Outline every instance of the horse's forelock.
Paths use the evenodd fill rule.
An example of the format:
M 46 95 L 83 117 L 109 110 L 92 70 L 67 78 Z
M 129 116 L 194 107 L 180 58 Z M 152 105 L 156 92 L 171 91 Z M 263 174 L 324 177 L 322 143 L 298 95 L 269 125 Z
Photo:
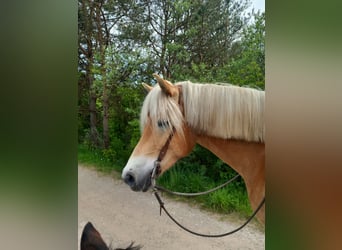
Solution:
M 149 93 L 146 97 L 141 111 L 140 119 L 141 131 L 142 131 L 150 118 L 152 123 L 153 129 L 158 129 L 158 122 L 161 122 L 165 124 L 169 124 L 169 126 L 163 129 L 167 129 L 171 132 L 175 129 L 177 133 L 183 134 L 182 123 L 183 125 L 183 115 L 181 111 L 177 100 L 172 97 L 165 95 L 161 90 L 159 86 L 155 86 Z

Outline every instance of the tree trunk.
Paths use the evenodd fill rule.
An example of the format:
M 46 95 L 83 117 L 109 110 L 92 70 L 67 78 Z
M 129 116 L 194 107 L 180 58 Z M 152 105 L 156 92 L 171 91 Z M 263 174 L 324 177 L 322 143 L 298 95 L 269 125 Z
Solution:
M 109 95 L 107 85 L 107 79 L 105 65 L 106 65 L 105 58 L 106 49 L 109 42 L 109 33 L 105 16 L 103 10 L 102 11 L 103 6 L 103 2 L 98 2 L 95 10 L 96 14 L 96 18 L 97 34 L 96 40 L 98 41 L 98 47 L 100 55 L 100 62 L 101 68 L 100 68 L 102 79 L 103 88 L 102 92 L 103 120 L 102 118 L 103 132 L 103 147 L 107 150 L 109 147 L 110 142 L 109 135 L 109 120 L 108 122 L 109 116 Z
M 90 138 L 91 144 L 97 147 L 101 146 L 100 145 L 99 136 L 97 129 L 97 123 L 96 104 L 97 97 L 93 94 L 91 94 L 89 102 L 90 120 Z
M 110 142 L 109 137 L 109 98 L 107 92 L 106 84 L 104 84 L 103 95 L 103 138 L 104 148 L 108 150 Z

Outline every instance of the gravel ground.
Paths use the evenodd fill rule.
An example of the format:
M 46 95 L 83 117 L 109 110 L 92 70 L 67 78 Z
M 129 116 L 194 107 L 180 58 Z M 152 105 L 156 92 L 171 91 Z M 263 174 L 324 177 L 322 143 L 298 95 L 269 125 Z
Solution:
M 165 250 L 180 250 L 185 249 L 204 250 L 233 249 L 231 250 L 246 249 L 251 249 L 256 250 L 265 248 L 265 235 L 261 226 L 255 220 L 241 231 L 223 238 L 204 238 L 192 235 L 182 230 L 169 219 L 164 213 L 159 217 L 159 206 L 154 196 L 149 192 L 144 193 L 131 191 L 128 186 L 119 179 L 112 176 L 99 173 L 88 167 L 78 166 L 78 236 L 80 240 L 83 227 L 88 221 L 92 222 L 95 227 L 101 234 L 103 238 L 109 245 L 111 242 L 113 247 L 126 247 L 133 241 L 137 244 L 143 245 L 144 250 L 164 249 Z M 163 197 L 166 208 L 183 224 L 196 231 L 213 234 L 226 232 L 239 226 L 244 222 L 235 215 L 228 215 L 224 216 L 204 211 L 197 207 L 165 197 Z

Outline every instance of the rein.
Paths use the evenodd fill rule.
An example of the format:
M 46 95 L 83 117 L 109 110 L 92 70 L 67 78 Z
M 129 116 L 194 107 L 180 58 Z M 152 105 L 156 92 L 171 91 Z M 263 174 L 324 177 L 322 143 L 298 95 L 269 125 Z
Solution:
M 265 196 L 261 201 L 257 208 L 247 220 L 247 221 L 237 228 L 228 232 L 221 234 L 204 234 L 192 231 L 181 224 L 171 215 L 165 207 L 164 203 L 159 195 L 158 191 L 166 192 L 174 195 L 187 196 L 197 196 L 207 194 L 215 191 L 227 185 L 236 179 L 240 175 L 238 174 L 226 182 L 214 188 L 204 192 L 192 193 L 183 193 L 171 191 L 163 187 L 156 185 L 156 179 L 161 172 L 160 168 L 160 164 L 166 154 L 167 151 L 175 131 L 174 126 L 173 129 L 164 145 L 161 149 L 158 156 L 156 161 L 154 163 L 154 167 L 151 174 L 151 183 L 153 188 L 153 192 L 159 204 L 160 208 L 160 216 L 163 209 L 165 213 L 166 213 L 171 220 L 181 228 L 186 231 L 197 236 L 215 238 L 227 236 L 232 234 L 240 230 L 246 226 L 255 216 L 259 211 L 265 202 Z M 182 101 L 180 94 L 179 105 Z
M 202 195 L 208 194 L 217 190 L 224 187 L 233 181 L 238 177 L 241 175 L 237 174 L 232 178 L 230 179 L 226 182 L 214 188 L 203 192 L 191 193 L 185 193 L 172 191 L 160 186 L 156 185 L 155 185 L 152 187 L 156 190 L 162 191 L 173 195 L 176 195 L 190 197 Z
M 164 203 L 161 199 L 157 191 L 158 190 L 153 190 L 153 192 L 160 206 L 160 216 L 163 209 L 165 213 L 166 213 L 171 220 L 181 228 L 186 231 L 197 236 L 212 238 L 216 238 L 223 237 L 230 235 L 240 230 L 246 226 L 255 216 L 261 208 L 265 202 L 265 196 L 257 208 L 244 224 L 243 224 L 237 228 L 228 232 L 221 234 L 205 234 L 196 232 L 189 229 L 184 226 L 180 223 L 170 214 L 166 208 L 165 209 Z
M 163 159 L 167 152 L 168 148 L 173 136 L 175 130 L 173 127 L 173 132 L 169 136 L 167 140 L 161 150 L 158 156 L 156 161 L 154 163 L 154 167 L 152 171 L 151 177 L 151 181 L 153 189 L 153 193 L 158 201 L 160 208 L 160 216 L 163 209 L 165 213 L 166 213 L 171 220 L 181 228 L 186 231 L 197 236 L 215 238 L 227 236 L 236 232 L 240 230 L 246 226 L 255 216 L 264 204 L 265 202 L 265 196 L 257 208 L 253 213 L 247 220 L 246 222 L 237 228 L 228 232 L 221 234 L 204 234 L 192 231 L 184 226 L 175 219 L 168 211 L 165 207 L 164 203 L 159 195 L 158 191 L 163 191 L 171 194 L 183 196 L 197 196 L 207 194 L 215 191 L 227 185 L 236 179 L 240 175 L 238 174 L 226 182 L 214 188 L 204 192 L 192 193 L 183 193 L 171 191 L 163 187 L 156 185 L 156 179 L 160 173 L 160 163 Z

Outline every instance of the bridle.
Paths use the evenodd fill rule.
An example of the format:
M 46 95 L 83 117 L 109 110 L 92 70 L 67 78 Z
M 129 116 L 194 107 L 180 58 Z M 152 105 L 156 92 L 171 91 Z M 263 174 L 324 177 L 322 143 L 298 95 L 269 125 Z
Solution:
M 174 134 L 175 130 L 174 126 L 172 130 L 172 131 L 169 136 L 163 147 L 161 149 L 157 158 L 154 163 L 154 167 L 152 171 L 151 178 L 152 185 L 153 187 L 157 185 L 155 185 L 155 180 L 159 175 L 161 171 L 160 168 L 160 164 L 166 154 L 167 151 L 170 143 Z
M 166 154 L 167 151 L 173 136 L 176 130 L 174 126 L 173 125 L 172 130 L 165 143 L 161 149 L 158 156 L 156 161 L 154 163 L 154 167 L 152 171 L 151 178 L 152 186 L 155 186 L 155 179 L 157 178 L 161 171 L 160 168 L 160 164 Z M 183 115 L 184 117 L 184 107 L 183 103 L 182 86 L 179 85 L 177 86 L 179 94 L 178 100 L 178 104 L 180 108 Z
M 214 238 L 227 236 L 236 232 L 240 230 L 246 226 L 255 216 L 259 211 L 265 202 L 265 196 L 261 201 L 257 208 L 247 220 L 247 221 L 237 228 L 228 232 L 221 234 L 204 234 L 192 231 L 181 224 L 171 215 L 165 207 L 163 202 L 160 197 L 158 191 L 163 191 L 171 194 L 183 196 L 197 196 L 207 194 L 215 191 L 227 185 L 236 179 L 240 175 L 238 174 L 226 182 L 214 188 L 204 192 L 192 193 L 183 193 L 171 191 L 163 187 L 156 185 L 156 180 L 161 172 L 160 168 L 160 164 L 166 154 L 172 139 L 175 132 L 175 127 L 173 127 L 171 132 L 162 148 L 159 153 L 157 159 L 154 163 L 154 167 L 151 174 L 151 182 L 153 190 L 152 191 L 156 198 L 159 204 L 160 208 L 160 216 L 163 209 L 168 216 L 168 217 L 180 227 L 184 230 L 192 234 L 203 237 L 209 237 Z M 183 115 L 184 115 L 182 95 L 181 94 L 181 86 L 177 86 L 179 87 L 179 98 L 178 102 L 182 110 Z

